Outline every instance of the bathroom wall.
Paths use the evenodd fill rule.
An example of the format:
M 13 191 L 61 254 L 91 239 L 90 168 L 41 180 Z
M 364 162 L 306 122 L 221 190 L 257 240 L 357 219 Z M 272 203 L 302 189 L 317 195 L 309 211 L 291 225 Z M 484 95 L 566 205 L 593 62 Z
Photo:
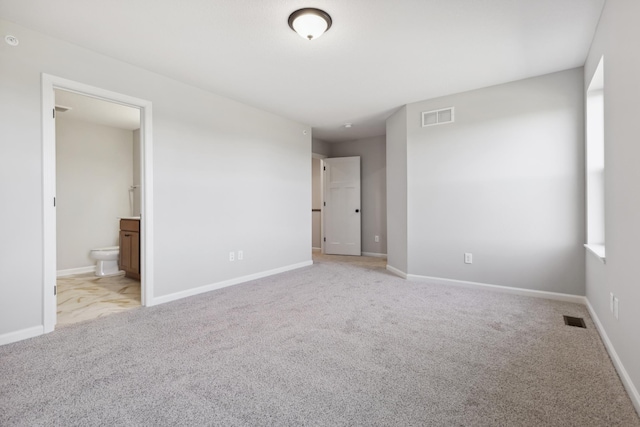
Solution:
M 132 131 L 66 118 L 62 112 L 56 119 L 57 227 L 57 269 L 59 274 L 65 270 L 76 269 L 95 265 L 95 261 L 90 259 L 89 251 L 94 248 L 118 245 L 119 216 L 130 216 L 129 188 L 134 180 L 133 143 L 134 138 Z

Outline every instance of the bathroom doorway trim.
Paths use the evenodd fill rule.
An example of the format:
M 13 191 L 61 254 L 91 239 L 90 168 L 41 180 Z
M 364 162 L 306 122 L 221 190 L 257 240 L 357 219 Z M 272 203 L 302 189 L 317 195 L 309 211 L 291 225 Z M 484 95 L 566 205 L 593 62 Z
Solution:
M 56 280 L 56 210 L 54 205 L 56 194 L 56 144 L 54 110 L 55 106 L 54 89 L 59 89 L 135 108 L 140 109 L 141 171 L 141 251 L 141 302 L 143 306 L 151 305 L 153 298 L 153 187 L 152 124 L 152 102 L 44 73 L 41 79 L 42 101 L 43 203 L 43 333 L 53 332 L 56 323 L 57 299 L 55 294 Z

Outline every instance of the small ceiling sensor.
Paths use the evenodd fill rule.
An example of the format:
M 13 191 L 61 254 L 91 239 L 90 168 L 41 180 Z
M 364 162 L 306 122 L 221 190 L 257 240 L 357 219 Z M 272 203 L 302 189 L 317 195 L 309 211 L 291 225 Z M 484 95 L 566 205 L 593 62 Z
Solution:
M 352 127 L 353 126 L 352 123 L 346 123 L 345 122 L 344 127 L 348 129 Z
M 12 35 L 6 35 L 5 38 L 6 43 L 10 45 L 11 46 L 16 46 L 20 43 L 19 42 L 18 38 Z
M 308 132 L 306 129 L 302 131 L 303 135 L 307 135 L 308 133 Z

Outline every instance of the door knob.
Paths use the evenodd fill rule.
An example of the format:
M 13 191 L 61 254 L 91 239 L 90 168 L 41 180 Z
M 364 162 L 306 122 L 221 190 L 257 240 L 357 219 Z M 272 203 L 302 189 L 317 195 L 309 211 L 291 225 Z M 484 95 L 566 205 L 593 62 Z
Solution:
M 358 213 L 359 213 L 359 209 L 356 209 L 355 212 Z

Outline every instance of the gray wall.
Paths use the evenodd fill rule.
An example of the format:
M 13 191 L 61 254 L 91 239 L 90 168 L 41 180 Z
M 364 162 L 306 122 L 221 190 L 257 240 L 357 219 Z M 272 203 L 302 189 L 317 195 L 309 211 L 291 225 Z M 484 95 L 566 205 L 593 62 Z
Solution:
M 409 274 L 579 295 L 584 295 L 584 165 L 583 72 L 581 68 L 407 105 L 408 269 Z M 421 112 L 455 106 L 455 123 L 421 128 Z M 473 253 L 473 264 L 464 264 L 464 252 Z
M 331 144 L 325 141 L 316 138 L 312 138 L 312 153 L 322 155 L 328 158 L 331 154 Z
M 607 1 L 585 66 L 585 91 L 603 54 L 604 62 L 605 203 L 606 264 L 601 263 L 592 253 L 586 253 L 587 271 L 586 284 L 586 295 L 622 363 L 635 390 L 636 408 L 640 411 L 639 391 L 640 385 L 640 334 L 637 329 L 640 324 L 640 267 L 637 244 L 640 239 L 640 121 L 638 117 L 638 101 L 640 97 L 640 56 L 634 46 L 640 38 L 640 27 L 637 20 L 640 15 L 640 2 L 632 0 Z M 609 309 L 609 295 L 610 291 L 619 298 L 619 320 L 615 319 Z
M 331 144 L 331 157 L 340 157 L 361 156 L 361 218 L 362 252 L 376 254 L 386 254 L 387 250 L 386 197 L 386 136 L 380 136 L 352 141 Z M 379 242 L 375 242 L 374 236 L 379 235 Z
M 406 273 L 407 269 L 408 252 L 407 191 L 407 107 L 405 105 L 388 118 L 386 124 L 387 194 L 387 265 L 400 271 Z
M 42 260 L 43 246 L 41 88 L 42 72 L 151 101 L 153 105 L 154 229 L 154 298 L 227 280 L 312 261 L 309 206 L 311 202 L 311 132 L 308 126 L 245 105 L 35 32 L 5 21 L 0 21 L 0 33 L 16 35 L 21 41 L 18 47 L 0 43 L 0 128 L 2 132 L 0 148 L 0 222 L 2 229 L 0 243 L 0 272 L 3 284 L 0 288 L 0 335 L 42 325 L 43 279 Z M 244 261 L 229 262 L 229 251 L 244 250 Z
M 57 270 L 63 270 L 79 268 L 95 265 L 95 261 L 89 257 L 89 251 L 94 248 L 118 245 L 119 217 L 131 215 L 129 189 L 133 182 L 133 131 L 65 118 L 63 114 L 58 114 L 56 121 L 56 161 Z

